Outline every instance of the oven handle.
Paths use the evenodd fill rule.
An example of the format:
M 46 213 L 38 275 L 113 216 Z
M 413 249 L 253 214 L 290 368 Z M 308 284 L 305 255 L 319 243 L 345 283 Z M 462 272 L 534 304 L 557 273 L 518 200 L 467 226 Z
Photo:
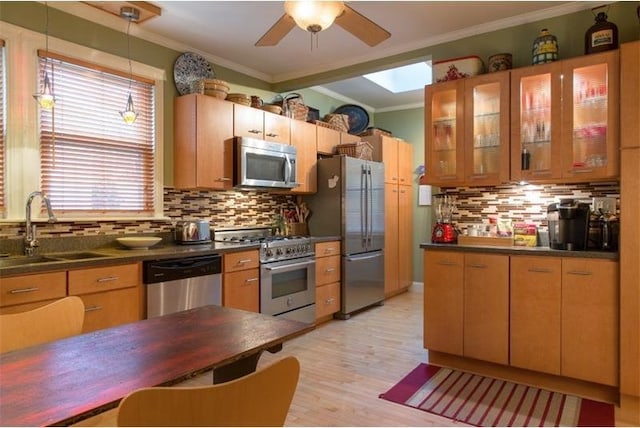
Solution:
M 315 264 L 315 260 L 311 260 L 302 262 L 283 265 L 274 267 L 270 266 L 263 266 L 266 270 L 271 271 L 285 270 L 289 270 L 293 268 L 297 268 L 312 265 L 310 264 Z

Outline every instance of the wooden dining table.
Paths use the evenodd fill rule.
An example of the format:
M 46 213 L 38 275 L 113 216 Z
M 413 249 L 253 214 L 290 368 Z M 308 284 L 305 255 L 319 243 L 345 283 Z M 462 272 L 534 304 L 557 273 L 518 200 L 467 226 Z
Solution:
M 5 426 L 25 426 L 69 425 L 117 406 L 120 400 L 129 393 L 143 387 L 172 385 L 213 368 L 213 383 L 220 383 L 253 372 L 263 351 L 278 352 L 284 342 L 312 330 L 315 325 L 245 311 L 212 305 L 140 321 L 27 348 L 0 354 L 0 425 Z

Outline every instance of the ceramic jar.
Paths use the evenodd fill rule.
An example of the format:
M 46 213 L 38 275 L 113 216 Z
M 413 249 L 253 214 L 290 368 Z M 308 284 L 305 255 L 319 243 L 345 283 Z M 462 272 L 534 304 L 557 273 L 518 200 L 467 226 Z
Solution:
M 542 64 L 555 61 L 558 59 L 558 45 L 557 38 L 546 29 L 542 29 L 538 37 L 534 41 L 532 49 L 532 65 Z
M 499 71 L 508 70 L 512 68 L 512 55 L 509 53 L 500 53 L 490 56 L 488 59 L 488 72 L 494 72 Z

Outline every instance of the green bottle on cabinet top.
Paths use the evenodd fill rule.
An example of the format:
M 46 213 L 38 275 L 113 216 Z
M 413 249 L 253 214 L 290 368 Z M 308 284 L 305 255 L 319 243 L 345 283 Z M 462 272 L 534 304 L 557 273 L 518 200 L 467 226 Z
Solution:
M 589 28 L 585 34 L 585 54 L 591 54 L 610 50 L 618 48 L 618 30 L 616 25 L 607 21 L 607 15 L 603 12 L 599 12 L 595 18 L 595 24 Z

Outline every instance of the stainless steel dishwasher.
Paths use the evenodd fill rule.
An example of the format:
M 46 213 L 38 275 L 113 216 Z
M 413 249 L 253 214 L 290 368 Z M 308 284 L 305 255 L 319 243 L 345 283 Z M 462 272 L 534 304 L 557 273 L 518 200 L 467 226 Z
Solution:
M 147 318 L 155 317 L 211 304 L 222 305 L 222 256 L 216 255 L 148 261 L 144 262 L 143 268 L 147 299 Z

